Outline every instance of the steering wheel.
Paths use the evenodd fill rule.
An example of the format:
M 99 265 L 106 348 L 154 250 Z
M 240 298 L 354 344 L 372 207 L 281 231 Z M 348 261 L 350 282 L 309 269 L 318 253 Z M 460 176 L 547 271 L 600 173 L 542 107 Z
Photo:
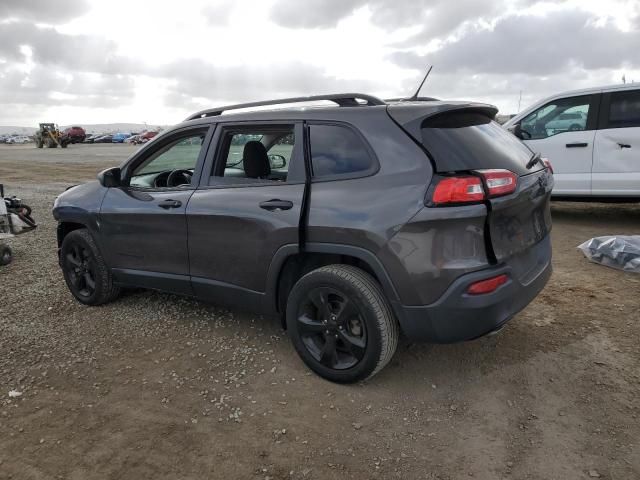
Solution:
M 175 187 L 186 184 L 190 184 L 193 174 L 190 170 L 184 169 L 176 169 L 171 172 L 167 178 L 167 187 Z

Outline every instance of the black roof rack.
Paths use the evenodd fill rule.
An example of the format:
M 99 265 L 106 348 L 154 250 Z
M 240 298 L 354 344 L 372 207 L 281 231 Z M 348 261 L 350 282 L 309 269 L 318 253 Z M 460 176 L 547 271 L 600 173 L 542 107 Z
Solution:
M 219 115 L 226 111 L 231 110 L 273 105 L 293 103 L 299 103 L 325 100 L 334 102 L 341 107 L 366 106 L 386 105 L 385 101 L 371 95 L 356 93 L 343 93 L 341 94 L 333 94 L 286 98 L 280 99 L 245 103 L 225 106 L 203 110 L 189 116 L 185 121 Z M 358 100 L 364 101 L 364 103 L 358 102 Z
M 437 100 L 439 99 L 431 97 L 421 96 L 420 97 L 410 98 L 397 98 L 385 99 L 384 101 L 388 103 L 391 102 L 416 102 L 423 101 L 427 102 L 432 101 L 439 101 Z

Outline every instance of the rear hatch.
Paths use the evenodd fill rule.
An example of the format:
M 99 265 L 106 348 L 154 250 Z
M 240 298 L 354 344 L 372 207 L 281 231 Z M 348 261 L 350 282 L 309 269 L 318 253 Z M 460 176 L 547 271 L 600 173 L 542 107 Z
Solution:
M 525 263 L 520 267 L 528 270 L 541 259 L 527 259 L 531 247 L 545 238 L 551 229 L 550 196 L 553 185 L 552 176 L 542 161 L 532 162 L 534 153 L 522 142 L 492 120 L 498 110 L 489 105 L 465 103 L 428 102 L 421 105 L 389 105 L 388 110 L 391 117 L 416 141 L 423 146 L 432 161 L 437 177 L 463 175 L 482 176 L 478 171 L 495 170 L 507 170 L 518 176 L 515 190 L 507 194 L 498 196 L 487 195 L 483 201 L 487 207 L 486 231 L 488 255 L 493 262 L 504 262 L 513 257 L 511 264 Z M 483 178 L 486 193 L 488 185 Z

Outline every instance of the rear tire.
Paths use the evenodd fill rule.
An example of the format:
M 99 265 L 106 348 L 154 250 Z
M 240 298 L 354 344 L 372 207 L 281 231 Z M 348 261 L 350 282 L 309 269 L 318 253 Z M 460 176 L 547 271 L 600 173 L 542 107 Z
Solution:
M 36 143 L 37 148 L 43 148 L 44 144 L 41 140 L 38 140 Z
M 287 302 L 286 317 L 288 333 L 296 350 L 306 365 L 320 376 L 330 381 L 340 383 L 354 383 L 371 377 L 381 370 L 391 359 L 396 349 L 399 335 L 399 327 L 379 285 L 373 277 L 360 269 L 349 265 L 329 265 L 315 270 L 302 277 L 292 288 Z
M 64 238 L 60 252 L 60 262 L 67 285 L 74 297 L 82 304 L 95 306 L 107 303 L 117 298 L 120 293 L 120 288 L 114 285 L 112 275 L 90 233 L 85 229 L 79 229 L 71 232 Z
M 12 255 L 12 251 L 10 247 L 6 245 L 0 245 L 0 264 L 1 266 L 5 266 L 11 263 L 13 257 Z

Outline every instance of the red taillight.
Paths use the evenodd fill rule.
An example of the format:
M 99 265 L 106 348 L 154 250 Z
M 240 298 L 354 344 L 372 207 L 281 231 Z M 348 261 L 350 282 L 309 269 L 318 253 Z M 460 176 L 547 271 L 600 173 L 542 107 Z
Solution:
M 541 159 L 546 168 L 550 171 L 551 174 L 555 173 L 554 172 L 552 165 L 549 159 L 547 158 L 543 158 Z
M 487 294 L 493 292 L 499 287 L 504 284 L 508 281 L 508 277 L 505 273 L 500 275 L 484 280 L 476 282 L 470 285 L 467 290 L 467 294 L 476 295 Z
M 465 176 L 459 177 L 447 177 L 440 180 L 437 184 L 433 192 L 432 199 L 433 203 L 439 205 L 451 203 L 463 203 L 476 202 L 484 200 L 484 191 L 481 180 L 477 177 Z
M 516 190 L 518 177 L 517 175 L 510 171 L 501 169 L 494 169 L 490 170 L 479 170 L 478 173 L 484 178 L 487 188 L 489 197 L 495 197 L 505 195 L 512 193 Z

